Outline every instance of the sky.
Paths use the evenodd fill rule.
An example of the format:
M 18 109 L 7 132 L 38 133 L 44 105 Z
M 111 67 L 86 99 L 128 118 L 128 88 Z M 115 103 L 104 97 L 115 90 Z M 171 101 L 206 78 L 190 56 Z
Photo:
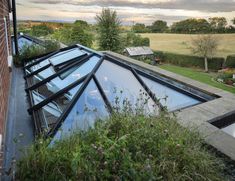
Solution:
M 35 20 L 58 21 L 74 21 L 78 19 L 84 20 L 90 23 L 95 23 L 95 16 L 101 12 L 103 8 L 109 8 L 117 11 L 118 16 L 124 25 L 131 25 L 135 23 L 144 23 L 149 26 L 154 21 L 160 19 L 166 21 L 170 26 L 173 22 L 189 18 L 207 18 L 216 16 L 220 17 L 221 16 L 226 17 L 230 24 L 231 19 L 235 17 L 235 0 L 16 0 L 17 10 L 17 16 L 19 20 Z

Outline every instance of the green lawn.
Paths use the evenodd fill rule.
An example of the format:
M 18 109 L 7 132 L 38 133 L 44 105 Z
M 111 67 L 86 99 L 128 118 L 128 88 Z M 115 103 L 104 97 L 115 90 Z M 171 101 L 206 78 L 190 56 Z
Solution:
M 216 73 L 206 73 L 201 70 L 194 69 L 190 68 L 181 67 L 173 65 L 163 64 L 165 65 L 160 65 L 159 67 L 166 70 L 176 73 L 181 75 L 198 81 L 224 90 L 235 94 L 235 88 L 229 87 L 220 83 L 214 81 L 211 79 L 217 75 Z

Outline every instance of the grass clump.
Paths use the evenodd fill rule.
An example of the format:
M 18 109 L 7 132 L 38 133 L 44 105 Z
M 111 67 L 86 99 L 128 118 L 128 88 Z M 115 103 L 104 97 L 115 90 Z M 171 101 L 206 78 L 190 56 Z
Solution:
M 200 180 L 225 180 L 222 177 L 223 164 L 207 151 L 201 138 L 197 133 L 193 133 L 183 128 L 177 124 L 174 118 L 170 118 L 167 114 L 159 117 L 132 116 L 119 114 L 115 114 L 105 121 L 97 121 L 94 129 L 90 129 L 86 132 L 79 132 L 68 138 L 56 143 L 53 147 L 47 147 L 49 140 L 44 141 L 40 140 L 27 151 L 25 157 L 18 162 L 17 176 L 19 180 Z

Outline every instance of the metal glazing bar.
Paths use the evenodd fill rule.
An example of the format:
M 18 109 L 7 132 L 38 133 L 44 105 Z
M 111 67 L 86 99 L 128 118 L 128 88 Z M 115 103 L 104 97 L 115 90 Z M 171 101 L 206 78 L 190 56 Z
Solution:
M 79 61 L 78 62 L 74 62 L 67 67 L 63 69 L 62 69 L 56 73 L 41 81 L 35 84 L 30 87 L 27 88 L 26 91 L 33 90 L 48 82 L 53 79 L 57 77 L 63 73 L 67 71 L 75 66 L 76 66 L 91 58 L 94 54 L 91 54 L 83 58 Z
M 98 69 L 102 63 L 104 59 L 104 57 L 102 57 L 93 69 L 89 74 L 86 79 L 85 79 L 83 84 L 73 98 L 68 106 L 61 115 L 58 119 L 55 125 L 54 126 L 46 136 L 47 137 L 51 137 L 55 135 L 57 131 L 60 127 L 62 123 L 66 118 L 68 114 L 69 114 L 73 107 L 76 103 L 89 83 L 95 73 Z

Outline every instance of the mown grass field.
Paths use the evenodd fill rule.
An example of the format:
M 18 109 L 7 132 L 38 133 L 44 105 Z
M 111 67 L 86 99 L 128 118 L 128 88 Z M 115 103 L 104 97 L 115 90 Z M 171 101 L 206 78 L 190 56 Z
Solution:
M 141 34 L 141 36 L 150 38 L 150 47 L 154 50 L 158 50 L 182 54 L 191 54 L 190 47 L 189 49 L 190 45 L 192 39 L 198 36 L 199 35 L 180 34 L 176 34 L 156 33 L 148 33 L 144 34 Z M 217 56 L 225 57 L 230 54 L 235 54 L 235 34 L 217 34 L 214 36 L 218 37 L 219 41 L 219 46 L 218 51 L 216 55 Z
M 213 78 L 215 78 L 217 74 L 218 73 L 207 73 L 203 72 L 203 70 L 196 69 L 183 67 L 175 66 L 176 65 L 163 64 L 165 65 L 160 65 L 160 68 L 176 73 L 181 75 L 198 81 L 224 90 L 235 94 L 235 88 L 233 87 L 229 87 L 221 83 L 219 83 L 213 80 Z

